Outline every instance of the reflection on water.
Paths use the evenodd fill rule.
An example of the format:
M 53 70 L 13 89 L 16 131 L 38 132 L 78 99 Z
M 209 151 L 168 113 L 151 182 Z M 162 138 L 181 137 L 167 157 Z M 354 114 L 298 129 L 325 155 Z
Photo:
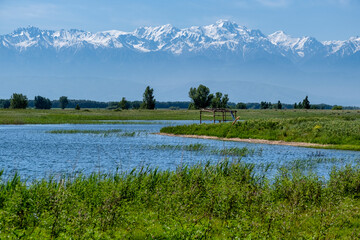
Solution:
M 220 161 L 226 157 L 236 158 L 240 155 L 246 155 L 241 159 L 245 162 L 263 166 L 272 165 L 268 174 L 273 175 L 278 167 L 284 166 L 310 170 L 322 176 L 326 176 L 333 166 L 342 166 L 346 164 L 357 164 L 360 160 L 360 152 L 348 151 L 324 150 L 286 146 L 282 146 L 200 139 L 195 139 L 163 136 L 152 134 L 158 132 L 162 127 L 170 125 L 195 123 L 191 121 L 142 121 L 131 124 L 78 125 L 0 125 L 0 169 L 4 169 L 4 175 L 12 175 L 15 171 L 19 172 L 22 178 L 33 179 L 72 173 L 82 172 L 86 174 L 93 172 L 103 172 L 126 171 L 143 166 L 162 169 L 173 169 L 182 164 L 192 164 L 209 161 L 213 162 Z M 243 151 L 242 147 L 247 147 L 249 151 L 243 154 L 230 154 L 232 151 Z

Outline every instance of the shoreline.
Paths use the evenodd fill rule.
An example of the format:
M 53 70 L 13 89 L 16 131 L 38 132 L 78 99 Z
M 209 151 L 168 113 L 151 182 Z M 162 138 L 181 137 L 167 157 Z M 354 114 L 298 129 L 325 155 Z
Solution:
M 218 140 L 227 141 L 243 142 L 250 143 L 262 144 L 277 145 L 283 145 L 288 146 L 303 147 L 322 148 L 326 148 L 331 146 L 332 145 L 318 144 L 314 143 L 298 142 L 289 142 L 278 140 L 270 140 L 258 139 L 254 139 L 248 138 L 250 139 L 232 138 L 224 138 L 212 136 L 198 135 L 180 135 L 164 133 L 155 133 L 158 135 L 176 137 L 190 138 Z

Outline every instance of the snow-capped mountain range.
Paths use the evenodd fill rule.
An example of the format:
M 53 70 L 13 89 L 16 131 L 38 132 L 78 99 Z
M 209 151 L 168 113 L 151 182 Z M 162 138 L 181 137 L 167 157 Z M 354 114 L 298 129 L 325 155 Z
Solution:
M 305 58 L 318 57 L 325 58 L 333 56 L 341 58 L 351 56 L 360 52 L 360 37 L 354 37 L 344 41 L 330 41 L 320 42 L 312 37 L 304 37 L 294 38 L 281 31 L 276 32 L 267 36 L 258 30 L 252 30 L 230 21 L 220 20 L 214 24 L 206 26 L 181 29 L 168 25 L 153 27 L 141 27 L 132 32 L 125 32 L 116 30 L 93 33 L 80 30 L 62 30 L 58 31 L 44 30 L 34 27 L 20 28 L 9 34 L 0 36 L 0 48 L 7 48 L 19 52 L 25 52 L 30 49 L 53 49 L 58 52 L 71 49 L 76 53 L 79 49 L 90 49 L 94 50 L 109 49 L 123 49 L 130 50 L 141 53 L 156 52 L 163 52 L 170 53 L 174 55 L 205 54 L 216 51 L 237 54 L 245 58 L 246 54 L 255 50 L 264 53 L 272 55 L 280 55 L 294 61 L 300 61 Z
M 131 100 L 139 100 L 146 85 L 151 85 L 160 96 L 157 100 L 188 100 L 189 88 L 204 84 L 210 87 L 211 91 L 219 91 L 228 93 L 231 101 L 267 101 L 298 102 L 308 95 L 314 101 L 320 103 L 355 105 L 360 106 L 360 96 L 357 91 L 360 87 L 360 37 L 354 37 L 344 41 L 327 41 L 321 42 L 312 37 L 292 37 L 281 31 L 276 32 L 267 36 L 259 30 L 252 30 L 230 21 L 221 20 L 211 25 L 181 29 L 168 25 L 153 27 L 141 27 L 131 32 L 127 32 L 115 30 L 93 33 L 80 30 L 42 30 L 35 27 L 19 28 L 12 33 L 0 36 L 0 83 L 6 83 L 0 90 L 0 98 L 7 98 L 14 92 L 23 92 L 32 95 L 42 95 L 55 98 L 64 95 L 75 98 L 103 100 L 114 100 L 123 95 Z

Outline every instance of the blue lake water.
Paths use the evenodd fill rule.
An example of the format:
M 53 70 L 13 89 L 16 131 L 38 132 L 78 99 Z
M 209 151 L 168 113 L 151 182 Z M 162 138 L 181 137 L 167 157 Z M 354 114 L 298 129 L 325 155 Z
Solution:
M 347 164 L 356 164 L 360 162 L 360 152 L 351 151 L 323 150 L 297 147 L 210 140 L 162 136 L 153 134 L 159 132 L 162 127 L 170 125 L 195 123 L 191 121 L 129 121 L 129 124 L 75 125 L 66 124 L 58 125 L 0 125 L 0 169 L 4 170 L 4 176 L 10 176 L 17 172 L 25 179 L 37 179 L 81 172 L 87 174 L 95 172 L 111 173 L 117 171 L 128 171 L 142 166 L 167 170 L 172 170 L 182 164 L 190 165 L 201 162 L 218 162 L 227 157 L 231 159 L 231 156 L 223 156 L 215 151 L 235 147 L 241 148 L 246 147 L 254 150 L 254 154 L 243 157 L 242 161 L 260 166 L 271 164 L 272 168 L 267 174 L 274 174 L 280 166 L 302 162 L 307 162 L 315 173 L 326 177 L 333 166 L 341 167 Z M 121 133 L 97 134 L 54 134 L 48 132 L 55 130 L 74 130 L 101 130 L 120 129 Z M 182 146 L 197 143 L 205 144 L 206 148 L 202 151 L 185 151 Z M 133 137 L 122 133 L 134 133 Z M 178 147 L 172 148 L 163 147 L 169 145 Z

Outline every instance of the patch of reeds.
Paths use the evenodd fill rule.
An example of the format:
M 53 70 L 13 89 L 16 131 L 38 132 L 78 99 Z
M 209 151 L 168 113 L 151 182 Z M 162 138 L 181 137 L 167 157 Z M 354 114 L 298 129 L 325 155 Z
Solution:
M 124 131 L 120 129 L 100 130 L 83 130 L 74 129 L 70 130 L 55 130 L 49 131 L 46 133 L 57 134 L 89 134 L 100 135 L 104 137 L 114 136 L 119 137 L 132 137 L 140 135 L 141 133 L 140 131 L 136 132 L 122 132 Z
M 196 143 L 194 144 L 182 145 L 178 145 L 164 144 L 151 146 L 149 147 L 150 149 L 165 150 L 177 150 L 194 151 L 203 151 L 209 148 L 209 146 L 204 144 Z

